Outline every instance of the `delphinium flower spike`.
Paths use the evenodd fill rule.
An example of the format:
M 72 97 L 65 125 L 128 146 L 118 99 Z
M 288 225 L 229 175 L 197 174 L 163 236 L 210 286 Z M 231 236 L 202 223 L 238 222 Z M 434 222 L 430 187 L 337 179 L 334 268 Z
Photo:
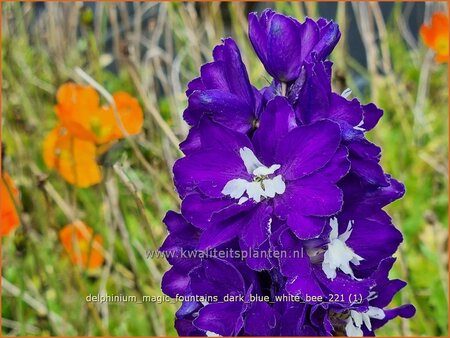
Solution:
M 364 134 L 375 127 L 384 112 L 373 104 L 362 104 L 355 98 L 349 100 L 350 90 L 335 94 L 331 87 L 332 64 L 328 57 L 340 38 L 339 27 L 331 21 L 306 19 L 304 23 L 267 9 L 261 14 L 249 14 L 249 37 L 257 55 L 273 79 L 268 87 L 257 89 L 251 84 L 237 45 L 231 38 L 227 38 L 213 50 L 213 61 L 201 67 L 200 76 L 188 84 L 188 105 L 183 116 L 191 128 L 186 139 L 180 146 L 185 155 L 174 164 L 174 184 L 182 200 L 181 213 L 169 212 L 164 220 L 170 233 L 161 249 L 167 256 L 172 268 L 163 276 L 162 289 L 166 294 L 184 300 L 176 314 L 175 327 L 180 335 L 282 335 L 287 336 L 368 335 L 394 317 L 412 317 L 415 308 L 408 304 L 395 309 L 388 308 L 391 298 L 407 284 L 398 280 L 390 281 L 387 276 L 394 262 L 393 255 L 404 238 L 382 207 L 403 196 L 405 190 L 402 184 L 384 172 L 380 164 L 381 149 L 367 140 Z

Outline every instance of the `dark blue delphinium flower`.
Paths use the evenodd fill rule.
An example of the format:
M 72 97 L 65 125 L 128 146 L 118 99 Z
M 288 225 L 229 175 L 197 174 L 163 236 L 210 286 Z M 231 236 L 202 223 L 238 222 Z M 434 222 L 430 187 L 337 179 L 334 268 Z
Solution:
M 200 240 L 200 248 L 207 248 L 215 246 L 240 235 L 242 240 L 249 246 L 258 247 L 266 240 L 273 217 L 278 217 L 286 220 L 289 227 L 301 238 L 312 238 L 320 234 L 328 217 L 339 212 L 342 206 L 342 193 L 335 183 L 349 171 L 346 149 L 340 147 L 340 133 L 338 125 L 331 121 L 324 120 L 308 126 L 296 127 L 292 109 L 285 98 L 277 97 L 268 104 L 262 115 L 259 127 L 254 134 L 252 140 L 244 135 L 221 127 L 204 118 L 200 123 L 200 147 L 177 162 L 174 167 L 175 184 L 180 195 L 185 198 L 182 209 L 184 216 L 195 225 L 205 229 Z M 211 216 L 196 218 L 198 209 Z
M 370 295 L 362 303 L 356 304 L 319 304 L 315 306 L 314 312 L 314 316 L 322 317 L 331 324 L 332 330 L 329 334 L 345 335 L 350 336 L 374 336 L 374 330 L 379 328 L 395 317 L 410 318 L 415 314 L 415 309 L 412 305 L 408 304 L 392 309 L 384 309 L 391 301 L 396 293 L 397 293 L 407 284 L 399 279 L 391 280 L 387 276 L 396 259 L 390 257 L 385 259 L 380 262 L 377 268 L 370 276 L 375 283 L 370 289 Z
M 347 96 L 352 92 L 348 89 L 341 94 L 333 92 L 331 86 L 331 79 L 332 63 L 328 61 L 310 62 L 303 63 L 300 75 L 295 82 L 286 86 L 286 95 L 295 112 L 296 120 L 299 125 L 307 125 L 325 119 L 331 120 L 339 124 L 343 143 L 348 149 L 352 166 L 351 170 L 371 183 L 379 185 L 388 185 L 383 170 L 379 164 L 382 149 L 365 139 L 365 133 L 373 129 L 384 112 L 373 104 L 362 105 L 357 99 L 347 100 Z M 280 91 L 280 84 L 275 80 L 270 86 L 264 89 L 263 95 L 264 101 L 271 101 Z
M 325 118 L 332 120 L 339 124 L 341 129 L 343 142 L 349 150 L 349 157 L 352 162 L 352 171 L 374 184 L 387 185 L 384 173 L 379 163 L 381 152 L 380 148 L 367 140 L 363 134 L 375 127 L 383 112 L 373 104 L 363 105 L 355 98 L 351 100 L 346 99 L 349 91 L 339 94 L 332 92 L 331 83 L 331 62 L 318 62 L 316 63 L 305 63 L 303 69 L 304 75 L 301 81 L 291 86 L 288 92 L 289 99 L 295 110 L 297 118 L 300 124 L 309 124 Z
M 169 234 L 161 248 L 172 267 L 163 277 L 162 288 L 167 295 L 182 299 L 182 305 L 176 314 L 175 327 L 180 335 L 283 335 L 287 336 L 358 335 L 373 335 L 373 331 L 395 316 L 411 317 L 415 310 L 410 304 L 392 310 L 386 309 L 392 298 L 406 284 L 398 280 L 391 281 L 386 277 L 394 262 L 392 257 L 402 240 L 402 235 L 382 208 L 405 194 L 404 186 L 384 172 L 380 164 L 381 149 L 366 139 L 365 133 L 375 127 L 383 112 L 373 104 L 362 105 L 357 99 L 347 100 L 349 90 L 339 95 L 331 89 L 332 64 L 327 58 L 341 37 L 337 25 L 324 19 L 316 21 L 308 19 L 303 23 L 268 9 L 261 16 L 249 15 L 249 35 L 256 52 L 273 80 L 268 87 L 258 90 L 252 86 L 236 43 L 229 37 L 213 50 L 213 62 L 201 66 L 200 77 L 188 83 L 188 104 L 183 116 L 191 127 L 188 137 L 180 146 L 186 156 L 174 164 L 174 184 L 181 198 L 181 214 L 169 211 L 165 219 Z M 269 252 L 278 251 L 282 256 L 242 256 L 246 252 Z M 226 254 L 222 256 L 201 256 L 213 249 Z M 241 253 L 240 257 L 229 256 L 229 252 Z
M 213 53 L 214 61 L 203 65 L 200 70 L 201 76 L 195 79 L 189 83 L 187 92 L 188 98 L 188 106 L 184 112 L 184 118 L 189 125 L 193 126 L 197 125 L 203 115 L 208 115 L 214 121 L 233 130 L 245 133 L 253 127 L 254 121 L 257 117 L 259 113 L 259 105 L 261 98 L 261 94 L 250 83 L 246 68 L 243 62 L 238 48 L 233 39 L 228 38 L 223 40 L 222 44 L 215 47 Z M 235 114 L 238 110 L 239 114 Z
M 298 78 L 302 66 L 305 61 L 309 61 L 313 59 L 322 60 L 326 59 L 336 45 L 341 35 L 337 25 L 322 18 L 317 21 L 307 18 L 303 24 L 294 19 L 268 9 L 259 16 L 255 13 L 249 14 L 249 38 L 256 52 L 266 69 L 268 73 L 276 79 L 283 82 L 290 82 Z
M 173 267 L 164 274 L 162 282 L 162 291 L 171 297 L 175 298 L 177 294 L 184 294 L 189 287 L 190 281 L 188 274 L 193 269 L 201 263 L 201 259 L 194 257 L 187 259 L 182 258 L 180 250 L 191 251 L 196 250 L 198 245 L 198 241 L 201 231 L 186 221 L 183 216 L 172 211 L 169 211 L 164 220 L 170 234 L 166 239 L 160 249 L 163 252 L 168 253 L 166 257 L 169 262 Z

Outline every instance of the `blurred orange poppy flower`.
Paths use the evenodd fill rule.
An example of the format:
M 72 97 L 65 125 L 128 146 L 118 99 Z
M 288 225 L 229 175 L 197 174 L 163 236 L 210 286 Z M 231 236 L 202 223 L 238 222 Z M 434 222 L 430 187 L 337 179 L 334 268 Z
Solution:
M 449 20 L 447 15 L 443 13 L 433 13 L 431 20 L 431 27 L 423 24 L 420 29 L 420 33 L 423 39 L 426 46 L 432 49 L 436 52 L 436 62 L 447 62 L 449 55 Z
M 66 83 L 59 87 L 57 94 L 57 104 L 55 108 L 56 113 L 60 120 L 62 125 L 75 137 L 98 144 L 104 144 L 124 137 L 120 127 L 119 127 L 113 107 L 109 106 L 100 106 L 100 99 L 98 93 L 93 87 L 80 85 L 73 83 Z M 123 92 L 118 92 L 113 95 L 119 117 L 126 132 L 131 135 L 138 134 L 141 130 L 143 123 L 143 112 L 137 100 L 128 94 Z
M 48 168 L 57 170 L 60 175 L 68 182 L 82 188 L 91 186 L 99 183 L 102 179 L 101 170 L 96 161 L 96 147 L 94 143 L 73 137 L 64 127 L 58 126 L 48 133 L 44 141 L 43 148 L 43 154 L 44 160 Z
M 78 221 L 71 224 L 66 225 L 59 233 L 60 240 L 68 255 L 72 263 L 80 266 L 86 269 L 95 269 L 101 266 L 104 262 L 103 249 L 102 245 L 103 241 L 102 237 L 98 234 L 94 236 L 92 228 L 79 221 Z
M 19 193 L 11 177 L 7 174 L 3 173 L 0 184 L 1 196 L 1 202 L 0 206 L 1 212 L 1 221 L 0 234 L 3 236 L 7 235 L 19 226 L 20 222 L 18 214 L 16 209 L 16 205 L 19 200 Z

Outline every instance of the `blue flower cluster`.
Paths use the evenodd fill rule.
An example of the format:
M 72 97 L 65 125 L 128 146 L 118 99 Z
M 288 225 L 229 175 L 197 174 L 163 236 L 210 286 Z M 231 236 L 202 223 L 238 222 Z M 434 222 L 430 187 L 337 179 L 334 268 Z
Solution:
M 352 92 L 334 93 L 331 86 L 332 63 L 327 59 L 340 38 L 339 26 L 322 18 L 316 21 L 308 18 L 302 23 L 271 10 L 266 10 L 259 16 L 253 12 L 249 16 L 249 37 L 256 53 L 273 80 L 269 86 L 259 89 L 251 84 L 236 43 L 229 37 L 213 49 L 213 61 L 202 66 L 199 77 L 188 83 L 188 104 L 183 118 L 191 127 L 186 140 L 179 145 L 185 156 L 174 164 L 174 183 L 182 201 L 180 214 L 169 210 L 164 220 L 170 233 L 161 248 L 173 267 L 163 276 L 162 287 L 165 294 L 184 300 L 176 314 L 175 327 L 181 336 L 198 335 L 316 336 L 335 335 L 359 336 L 373 335 L 375 330 L 396 316 L 410 318 L 416 311 L 410 303 L 393 309 L 386 308 L 395 294 L 407 284 L 403 280 L 389 280 L 388 274 L 395 261 L 392 257 L 402 240 L 402 236 L 383 207 L 404 195 L 404 186 L 385 172 L 379 164 L 381 149 L 366 139 L 365 133 L 375 127 L 383 112 L 373 104 L 362 104 L 356 99 L 347 99 Z M 218 255 L 230 252 L 253 253 L 248 255 Z M 198 255 L 213 250 L 216 255 Z

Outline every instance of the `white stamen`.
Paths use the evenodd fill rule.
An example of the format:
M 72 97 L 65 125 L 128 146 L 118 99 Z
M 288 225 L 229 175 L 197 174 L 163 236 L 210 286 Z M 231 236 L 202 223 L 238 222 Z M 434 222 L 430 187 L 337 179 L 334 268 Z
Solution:
M 275 197 L 276 194 L 280 194 L 284 193 L 286 186 L 283 180 L 281 175 L 277 175 L 277 176 L 271 179 L 267 179 L 263 181 L 265 189 L 265 194 L 266 196 L 271 198 Z
M 274 164 L 269 167 L 264 166 L 256 157 L 251 149 L 245 147 L 240 149 L 240 154 L 248 173 L 252 175 L 253 179 L 251 182 L 241 178 L 233 179 L 227 182 L 222 191 L 223 194 L 239 200 L 237 204 L 244 204 L 248 199 L 252 199 L 258 203 L 264 198 L 273 198 L 276 194 L 280 194 L 284 193 L 286 186 L 281 175 L 270 178 L 269 176 L 274 174 L 281 166 L 278 164 Z
M 247 201 L 248 201 L 248 198 L 246 197 L 241 197 L 238 202 L 238 205 L 241 205 Z
M 261 199 L 261 197 L 265 195 L 265 193 L 262 187 L 260 182 L 252 181 L 254 182 L 247 182 L 247 191 L 248 197 L 254 200 L 258 203 Z
M 362 119 L 357 126 L 354 126 L 353 129 L 363 131 L 363 132 L 366 131 L 363 127 L 362 129 L 362 125 L 364 124 L 364 120 Z
M 254 154 L 252 150 L 246 147 L 240 149 L 240 155 L 249 174 L 253 174 L 253 171 L 258 168 L 263 166 L 263 165 L 257 158 Z
M 369 296 L 367 298 L 368 301 L 371 301 L 377 298 L 378 298 L 378 294 L 374 291 L 370 291 L 369 294 Z
M 350 88 L 346 88 L 341 94 L 342 97 L 347 98 L 350 94 L 351 96 L 352 90 Z
M 340 235 L 338 233 L 338 222 L 336 218 L 332 218 L 330 221 L 331 230 L 327 250 L 324 255 L 324 259 L 322 265 L 322 269 L 329 279 L 333 280 L 337 276 L 336 270 L 339 269 L 346 274 L 351 276 L 354 279 L 356 279 L 351 268 L 350 264 L 359 265 L 363 258 L 355 253 L 346 243 L 351 234 L 352 230 L 353 221 L 349 221 L 346 231 Z
M 363 323 L 369 331 L 372 331 L 372 326 L 370 318 L 372 318 L 380 320 L 384 319 L 385 315 L 384 311 L 380 308 L 369 306 L 368 311 L 364 312 L 360 312 L 353 310 L 350 311 L 350 315 L 347 320 L 347 323 L 345 328 L 347 336 L 363 336 L 363 332 L 361 328 Z
M 280 165 L 276 164 L 275 164 L 268 168 L 262 165 L 254 170 L 252 174 L 255 176 L 267 176 L 272 174 L 281 167 Z
M 236 199 L 242 197 L 242 196 L 245 192 L 246 191 L 248 182 L 246 180 L 238 178 L 239 179 L 234 179 L 229 181 L 224 187 L 222 191 L 222 193 Z

